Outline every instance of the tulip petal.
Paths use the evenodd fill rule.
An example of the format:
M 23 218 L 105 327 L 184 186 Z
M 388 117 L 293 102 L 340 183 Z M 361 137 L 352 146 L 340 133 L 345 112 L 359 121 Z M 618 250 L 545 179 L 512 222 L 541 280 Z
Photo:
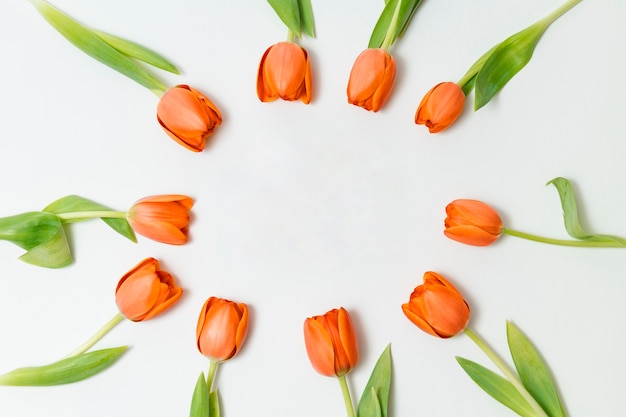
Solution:
M 236 352 L 236 331 L 233 332 L 239 322 L 239 315 L 233 305 L 223 300 L 217 300 L 213 307 L 207 311 L 200 337 L 198 340 L 198 348 L 206 356 L 222 360 L 230 359 Z
M 145 315 L 154 307 L 159 295 L 160 283 L 155 277 L 154 273 L 147 270 L 135 272 L 132 276 L 120 283 L 117 292 L 125 295 L 116 298 L 117 304 L 121 312 L 128 318 L 135 321 L 143 320 L 143 316 Z
M 351 369 L 358 361 L 359 355 L 357 339 L 356 333 L 350 317 L 342 307 L 338 312 L 338 326 L 340 342 L 338 346 L 342 346 L 348 361 L 349 369 Z
M 335 365 L 333 343 L 330 335 L 324 325 L 314 318 L 305 319 L 304 330 L 304 336 L 307 353 L 311 363 L 315 370 L 319 373 L 326 376 L 335 376 Z

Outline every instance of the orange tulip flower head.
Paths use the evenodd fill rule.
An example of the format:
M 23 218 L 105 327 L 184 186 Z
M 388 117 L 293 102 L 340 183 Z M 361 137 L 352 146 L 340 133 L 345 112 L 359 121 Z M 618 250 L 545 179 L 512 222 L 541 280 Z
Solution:
M 339 377 L 345 375 L 357 364 L 359 357 L 357 338 L 351 319 L 347 311 L 343 307 L 339 309 L 334 309 L 321 316 L 314 316 L 306 319 L 304 323 L 304 338 L 307 352 L 311 363 L 315 370 L 322 375 Z
M 368 48 L 361 53 L 357 58 L 350 73 L 347 91 L 348 103 L 359 106 L 369 111 L 377 112 L 385 103 L 389 97 L 394 85 L 396 73 L 396 64 L 394 59 L 386 50 L 379 48 Z
M 493 208 L 486 204 L 476 200 L 460 199 L 454 201 L 447 205 L 444 234 L 451 239 L 467 244 L 477 246 L 488 246 L 495 242 L 501 235 L 503 231 L 503 224 L 499 215 Z
M 164 312 L 177 302 L 183 292 L 182 288 L 175 286 L 174 280 L 170 273 L 160 269 L 159 262 L 153 258 L 146 258 L 123 276 L 118 283 L 115 294 L 117 306 L 121 314 L 129 320 L 137 322 L 151 319 Z
M 200 353 L 215 362 L 220 362 L 228 360 L 234 357 L 240 350 L 246 338 L 248 327 L 248 309 L 246 304 L 242 303 L 237 303 L 224 299 L 214 297 L 210 297 L 205 303 L 199 316 L 196 331 L 197 346 Z
M 260 62 L 257 80 L 257 95 L 262 102 L 270 102 L 279 98 L 289 101 L 301 100 L 305 104 L 310 104 L 312 93 L 312 79 L 309 58 L 307 51 L 296 43 L 288 42 L 279 42 L 266 50 Z
M 167 90 L 162 96 L 157 107 L 157 118 L 161 126 L 170 137 L 183 146 L 192 151 L 199 152 L 205 148 L 207 139 L 222 122 L 221 114 L 213 102 L 201 93 L 187 85 L 178 85 Z
M 407 318 L 418 327 L 427 333 L 440 338 L 448 338 L 454 336 L 464 330 L 470 320 L 470 308 L 459 291 L 443 277 L 434 272 L 425 272 L 424 277 L 424 284 L 415 288 L 408 303 L 402 305 L 402 309 Z
M 430 133 L 436 133 L 444 130 L 450 126 L 462 113 L 464 108 L 465 96 L 464 92 L 458 84 L 451 82 L 442 82 L 433 87 L 424 97 L 419 105 L 415 115 L 415 123 L 426 125 Z
M 136 202 L 128 212 L 127 218 L 134 231 L 146 237 L 159 242 L 175 245 L 181 245 L 187 242 L 188 238 L 188 225 L 190 220 L 190 216 L 189 212 L 194 203 L 192 198 L 182 195 L 158 195 L 144 198 Z

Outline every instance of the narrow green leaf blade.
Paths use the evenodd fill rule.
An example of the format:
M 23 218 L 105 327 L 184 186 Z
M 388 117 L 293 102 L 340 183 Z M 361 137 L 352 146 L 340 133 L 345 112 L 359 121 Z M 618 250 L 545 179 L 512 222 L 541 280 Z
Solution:
M 114 35 L 99 31 L 94 30 L 94 33 L 115 49 L 127 56 L 146 63 L 152 66 L 178 75 L 180 73 L 176 66 L 158 53 L 132 41 L 118 37 Z
M 210 417 L 220 417 L 220 405 L 219 401 L 218 390 L 214 390 L 209 393 L 209 413 Z
M 72 257 L 69 245 L 66 238 L 65 232 L 62 226 L 60 225 L 55 235 L 51 238 L 34 247 L 18 258 L 27 263 L 38 266 L 50 268 L 59 268 L 64 267 L 72 263 Z
M 83 380 L 99 373 L 106 369 L 119 359 L 122 354 L 127 350 L 126 346 L 120 347 L 98 350 L 67 358 L 45 366 L 19 368 L 0 376 L 0 385 L 15 386 L 47 386 L 67 384 L 77 382 Z
M 70 195 L 61 198 L 51 203 L 45 207 L 43 211 L 57 214 L 93 211 L 114 211 L 113 209 L 83 197 L 75 195 Z M 118 233 L 136 243 L 137 241 L 134 231 L 127 220 L 123 218 L 113 218 L 101 217 L 102 220 Z M 67 223 L 77 222 L 89 219 L 87 218 L 78 218 L 70 220 L 63 220 Z
M 363 394 L 357 408 L 357 417 L 387 417 L 389 396 L 391 384 L 392 371 L 391 352 L 391 345 L 387 345 L 377 361 L 364 390 Z
M 580 223 L 575 195 L 572 187 L 569 181 L 562 177 L 557 177 L 548 182 L 547 185 L 551 184 L 555 186 L 559 194 L 563 212 L 565 227 L 569 235 L 577 239 L 581 240 L 597 242 L 616 242 L 623 246 L 626 246 L 626 239 L 617 236 L 602 234 L 589 234 L 583 229 Z
M 137 82 L 147 88 L 159 94 L 168 88 L 129 58 L 111 46 L 94 33 L 92 30 L 74 20 L 44 0 L 30 0 L 44 18 L 62 35 L 69 41 L 88 55 Z
M 301 37 L 301 23 L 300 6 L 297 0 L 268 0 L 268 2 L 282 21 L 297 37 Z
M 509 381 L 486 368 L 470 360 L 460 357 L 456 357 L 457 361 L 474 382 L 493 398 L 523 417 L 535 417 L 534 410 Z
M 507 320 L 507 336 L 509 348 L 517 371 L 524 386 L 533 397 L 546 412 L 551 417 L 565 417 L 566 415 L 562 406 L 553 380 L 545 363 L 530 341 L 527 338 L 513 323 Z
M 26 250 L 29 250 L 55 237 L 62 226 L 60 219 L 54 214 L 43 212 L 27 212 L 21 214 L 0 218 L 0 239 L 9 241 Z
M 315 26 L 313 12 L 310 0 L 298 0 L 299 5 L 300 21 L 300 30 L 307 35 L 312 38 L 314 38 L 316 34 L 315 31 Z
M 207 417 L 211 416 L 210 412 L 209 403 L 209 396 L 208 389 L 205 378 L 204 373 L 201 373 L 196 383 L 192 398 L 190 414 L 190 417 Z
M 497 46 L 489 56 L 477 75 L 475 83 L 475 98 L 474 109 L 477 110 L 487 104 L 495 95 L 499 91 L 530 61 L 536 45 L 546 28 L 545 24 L 541 21 L 511 36 Z
M 392 45 L 405 31 L 415 12 L 422 0 L 412 0 L 408 1 L 402 0 L 389 0 L 386 4 L 374 28 L 369 41 L 368 48 L 380 48 L 383 44 L 387 36 L 391 37 L 387 41 L 387 45 Z M 397 15 L 394 20 L 394 16 L 398 7 L 399 7 Z

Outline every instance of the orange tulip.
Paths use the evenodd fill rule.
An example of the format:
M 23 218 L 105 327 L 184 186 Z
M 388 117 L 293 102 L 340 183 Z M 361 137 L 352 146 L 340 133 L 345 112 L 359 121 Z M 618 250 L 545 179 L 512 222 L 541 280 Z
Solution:
M 215 105 L 203 94 L 187 85 L 178 85 L 167 90 L 162 96 L 157 107 L 157 118 L 161 126 L 170 137 L 183 146 L 192 151 L 199 152 L 205 148 L 207 139 L 222 122 L 221 114 Z
M 461 114 L 464 108 L 465 94 L 458 84 L 451 82 L 442 82 L 433 87 L 424 97 L 419 105 L 415 115 L 415 124 L 425 124 L 430 133 L 436 133 L 444 130 L 450 126 Z
M 357 58 L 352 68 L 349 79 L 347 90 L 348 103 L 364 108 L 369 111 L 377 112 L 385 103 L 389 97 L 394 85 L 396 73 L 396 64 L 394 59 L 386 50 L 378 48 L 368 48 L 361 53 Z
M 135 203 L 128 212 L 127 217 L 130 224 L 134 231 L 146 237 L 159 242 L 176 245 L 181 245 L 187 242 L 188 236 L 188 226 L 190 219 L 189 212 L 194 203 L 192 198 L 182 195 L 159 195 L 143 198 Z
M 459 291 L 440 275 L 434 272 L 425 272 L 424 277 L 424 284 L 415 288 L 408 303 L 402 305 L 402 310 L 409 320 L 422 330 L 434 336 L 442 338 L 448 338 L 454 336 L 464 330 L 470 320 L 470 308 Z
M 357 364 L 359 357 L 357 338 L 351 319 L 347 311 L 343 307 L 328 312 L 324 315 L 307 318 L 304 323 L 304 337 L 307 352 L 312 365 L 317 372 L 323 375 L 340 377 L 346 374 Z
M 279 98 L 289 101 L 294 101 L 299 99 L 306 104 L 310 103 L 312 92 L 312 81 L 310 64 L 307 51 L 297 44 L 290 42 L 280 42 L 268 48 L 265 52 L 259 65 L 257 81 L 257 95 L 262 102 L 274 101 Z
M 146 258 L 122 277 L 117 286 L 115 295 L 117 305 L 121 314 L 131 321 L 139 322 L 154 318 L 168 309 L 182 296 L 183 289 L 175 286 L 173 277 L 167 272 L 160 269 L 158 260 L 151 258 Z
M 196 331 L 197 347 L 201 354 L 216 362 L 226 361 L 232 358 L 239 352 L 246 337 L 248 328 L 248 309 L 246 304 L 242 303 L 237 303 L 227 300 L 214 297 L 210 297 L 205 303 L 199 316 Z
M 499 238 L 503 231 L 503 224 L 499 215 L 493 208 L 482 202 L 474 200 L 461 199 L 454 201 L 447 205 L 446 210 L 447 216 L 445 220 L 445 227 L 444 234 L 451 239 L 467 244 L 477 246 L 487 246 L 492 244 Z

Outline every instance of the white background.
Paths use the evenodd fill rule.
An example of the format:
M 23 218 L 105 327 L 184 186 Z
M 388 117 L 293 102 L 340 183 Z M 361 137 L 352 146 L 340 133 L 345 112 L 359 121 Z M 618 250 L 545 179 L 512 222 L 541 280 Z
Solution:
M 621 0 L 584 0 L 546 31 L 530 63 L 485 108 L 473 113 L 471 94 L 464 114 L 451 129 L 433 136 L 412 120 L 421 97 L 438 81 L 457 80 L 491 46 L 556 9 L 562 1 L 424 0 L 406 33 L 390 50 L 398 62 L 397 84 L 388 103 L 378 114 L 347 104 L 345 91 L 352 62 L 365 46 L 384 3 L 380 0 L 313 1 L 318 38 L 302 40 L 311 57 L 314 80 L 313 102 L 259 102 L 255 89 L 257 65 L 267 46 L 285 39 L 287 30 L 266 2 L 115 0 L 103 1 L 57 0 L 54 4 L 81 22 L 154 48 L 180 67 L 181 77 L 154 71 L 168 85 L 187 83 L 206 93 L 222 110 L 225 122 L 216 132 L 213 145 L 201 153 L 191 153 L 167 137 L 155 120 L 156 95 L 82 53 L 53 30 L 28 1 L 5 0 L 0 7 L 1 66 L 0 217 L 39 209 L 64 195 L 77 194 L 123 211 L 144 195 L 187 193 L 195 199 L 189 244 L 177 248 L 140 238 L 136 246 L 96 220 L 68 227 L 75 263 L 55 271 L 19 262 L 23 250 L 0 241 L 0 373 L 19 367 L 54 362 L 78 346 L 115 314 L 114 289 L 119 277 L 145 257 L 157 257 L 186 291 L 178 304 L 164 315 L 144 323 L 123 322 L 96 347 L 132 346 L 116 365 L 95 377 L 76 384 L 46 388 L 0 387 L 0 415 L 10 417 L 50 416 L 79 417 L 187 416 L 195 380 L 209 365 L 195 347 L 195 322 L 206 297 L 217 296 L 247 303 L 252 314 L 248 338 L 239 356 L 219 368 L 216 381 L 225 417 L 346 415 L 337 381 L 317 374 L 308 361 L 301 332 L 304 319 L 343 305 L 350 312 L 357 328 L 362 360 L 348 377 L 353 396 L 358 399 L 378 355 L 391 342 L 394 370 L 390 416 L 513 416 L 512 412 L 482 392 L 454 361 L 455 354 L 489 366 L 488 360 L 465 335 L 442 341 L 422 332 L 405 318 L 400 308 L 427 269 L 440 272 L 459 287 L 473 309 L 470 325 L 508 361 L 504 322 L 511 319 L 533 340 L 554 374 L 570 416 L 616 417 L 626 415 L 626 271 L 626 250 L 559 248 L 505 236 L 489 248 L 470 247 L 447 239 L 442 234 L 446 203 L 458 198 L 481 199 L 499 210 L 507 227 L 566 239 L 557 189 L 544 183 L 558 175 L 570 179 L 579 198 L 582 221 L 588 231 L 626 236 L 626 153 L 624 103 L 626 92 L 626 8 Z

